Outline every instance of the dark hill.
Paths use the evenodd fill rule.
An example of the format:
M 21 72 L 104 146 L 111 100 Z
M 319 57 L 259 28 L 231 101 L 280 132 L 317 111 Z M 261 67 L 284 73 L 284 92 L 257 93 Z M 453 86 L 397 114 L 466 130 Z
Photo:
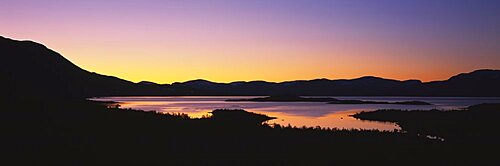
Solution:
M 431 96 L 500 96 L 500 70 L 477 70 L 469 73 L 464 73 L 456 75 L 445 81 L 437 81 L 431 82 L 424 84 L 423 89 L 426 91 L 422 92 Z
M 8 98 L 30 98 L 34 97 L 53 98 L 79 98 L 95 96 L 135 95 L 168 94 L 169 86 L 164 86 L 137 84 L 125 80 L 110 76 L 106 76 L 84 70 L 75 65 L 56 52 L 55 52 L 40 44 L 29 41 L 18 41 L 0 37 L 0 53 L 1 57 L 0 72 L 3 91 Z

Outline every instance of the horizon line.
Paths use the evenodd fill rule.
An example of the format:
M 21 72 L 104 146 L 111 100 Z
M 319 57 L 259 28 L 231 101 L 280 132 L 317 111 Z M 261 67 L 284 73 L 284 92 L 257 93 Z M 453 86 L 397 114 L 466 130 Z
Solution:
M 446 81 L 452 78 L 452 77 L 457 76 L 461 74 L 467 74 L 480 71 L 500 71 L 500 69 L 485 68 L 482 68 L 474 70 L 467 72 L 461 72 L 454 75 L 449 76 L 447 79 L 439 80 L 423 81 L 419 79 L 410 79 L 402 80 L 390 78 L 386 78 L 377 76 L 370 75 L 366 75 L 358 77 L 350 78 L 343 78 L 333 79 L 324 77 L 320 78 L 310 79 L 303 79 L 291 80 L 279 81 L 273 82 L 275 81 L 257 80 L 249 80 L 247 81 L 239 80 L 227 82 L 222 82 L 212 81 L 208 79 L 200 78 L 192 79 L 184 81 L 177 81 L 170 83 L 156 83 L 158 82 L 144 80 L 136 82 L 130 81 L 131 82 L 138 84 L 142 82 L 148 83 L 152 83 L 160 85 L 169 85 L 189 82 L 196 81 L 204 81 L 213 83 L 224 84 L 238 83 L 240 82 L 244 83 L 255 82 L 278 83 L 277 84 L 290 82 L 301 81 L 327 80 L 332 81 L 349 80 L 353 80 L 365 78 L 372 78 L 388 80 L 404 82 L 407 81 L 417 81 L 423 83 Z M 96 73 L 98 72 L 94 72 L 92 73 Z M 112 75 L 108 75 L 106 76 L 110 76 Z M 115 77 L 117 76 L 113 76 L 111 77 Z
M 193 81 L 205 81 L 213 83 L 228 84 L 240 82 L 255 82 L 280 83 L 284 83 L 298 81 L 328 80 L 332 81 L 341 80 L 352 80 L 370 77 L 387 80 L 400 81 L 400 82 L 409 81 L 417 81 L 422 83 L 426 83 L 444 81 L 448 80 L 453 77 L 461 74 L 465 74 L 474 72 L 479 71 L 500 71 L 500 69 L 488 68 L 480 68 L 470 71 L 455 73 L 457 74 L 449 76 L 445 79 L 439 79 L 435 80 L 423 81 L 420 79 L 413 78 L 409 79 L 404 79 L 386 78 L 381 76 L 369 75 L 364 75 L 355 77 L 347 78 L 330 78 L 324 77 L 308 79 L 297 79 L 293 80 L 275 81 L 269 81 L 257 79 L 255 80 L 238 80 L 225 82 L 223 81 L 220 82 L 216 81 L 212 81 L 208 79 L 202 78 L 196 78 L 183 81 L 174 81 L 170 83 L 160 83 L 152 81 L 145 80 L 141 80 L 136 82 L 113 75 L 103 74 L 95 71 L 91 71 L 83 68 L 68 59 L 62 54 L 44 44 L 33 39 L 14 39 L 0 34 L 0 38 L 21 42 L 29 42 L 41 45 L 50 50 L 55 52 L 68 61 L 79 68 L 86 71 L 106 76 L 114 77 L 120 79 L 128 81 L 133 83 L 138 84 L 142 82 L 147 82 L 156 84 L 161 85 L 169 85 L 188 82 Z

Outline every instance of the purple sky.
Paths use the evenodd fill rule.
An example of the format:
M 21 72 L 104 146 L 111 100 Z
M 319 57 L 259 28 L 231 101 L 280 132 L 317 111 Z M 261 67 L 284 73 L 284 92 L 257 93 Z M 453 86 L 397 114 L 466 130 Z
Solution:
M 276 81 L 321 78 L 351 78 L 366 75 L 373 75 L 398 79 L 417 79 L 428 80 L 445 79 L 454 74 L 481 68 L 500 68 L 500 1 L 464 0 L 417 0 L 413 1 L 391 0 L 333 0 L 323 1 L 289 0 L 209 1 L 185 0 L 181 1 L 115 0 L 100 1 L 94 0 L 79 1 L 65 0 L 0 0 L 0 35 L 16 39 L 28 39 L 38 41 L 59 52 L 79 66 L 88 70 L 115 76 L 134 81 L 148 80 L 163 83 L 188 80 L 200 78 L 223 82 L 242 80 L 263 80 Z

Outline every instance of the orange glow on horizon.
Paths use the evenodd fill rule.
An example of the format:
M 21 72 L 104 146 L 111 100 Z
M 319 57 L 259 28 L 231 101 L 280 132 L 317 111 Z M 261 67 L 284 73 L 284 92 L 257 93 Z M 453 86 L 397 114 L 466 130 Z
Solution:
M 444 80 L 458 73 L 469 72 L 480 68 L 480 65 L 467 65 L 459 66 L 454 64 L 444 65 L 439 65 L 443 60 L 436 59 L 434 63 L 430 64 L 426 62 L 418 63 L 414 62 L 426 60 L 408 56 L 398 59 L 391 60 L 392 57 L 376 56 L 376 52 L 367 53 L 359 51 L 344 50 L 345 53 L 338 53 L 328 50 L 305 50 L 293 49 L 293 51 L 282 48 L 265 47 L 258 49 L 233 48 L 233 51 L 224 52 L 213 48 L 197 51 L 196 49 L 182 48 L 164 50 L 161 45 L 156 46 L 152 45 L 140 48 L 128 47 L 124 44 L 108 45 L 95 48 L 91 45 L 104 43 L 80 43 L 81 41 L 66 42 L 49 40 L 39 42 L 46 43 L 46 46 L 58 52 L 77 65 L 89 71 L 115 76 L 135 82 L 148 81 L 159 83 L 165 83 L 182 82 L 197 79 L 203 79 L 218 82 L 250 81 L 261 80 L 273 82 L 279 82 L 297 80 L 307 80 L 323 78 L 332 79 L 351 79 L 366 76 L 373 76 L 399 80 L 418 79 L 424 81 Z M 308 54 L 314 54 L 316 58 L 309 58 Z M 409 62 L 413 62 L 411 66 L 405 66 Z M 368 54 L 373 56 L 362 56 L 362 54 Z M 336 57 L 341 60 L 335 62 Z M 347 54 L 352 56 L 343 56 Z
M 222 82 L 262 80 L 275 82 L 323 78 L 334 79 L 347 79 L 365 76 L 374 76 L 398 80 L 417 79 L 424 81 L 444 80 L 456 74 L 481 69 L 500 69 L 500 52 L 498 45 L 500 39 L 498 15 L 485 3 L 463 4 L 461 11 L 445 3 L 433 2 L 436 8 L 430 8 L 429 3 L 403 2 L 367 2 L 363 3 L 328 1 L 321 2 L 287 1 L 272 2 L 264 1 L 167 1 L 56 1 L 49 3 L 34 1 L 12 1 L 0 7 L 0 35 L 15 39 L 28 39 L 41 43 L 58 52 L 80 67 L 90 71 L 118 77 L 135 82 L 146 81 L 169 83 L 200 79 Z M 392 6 L 393 10 L 380 7 L 385 5 Z

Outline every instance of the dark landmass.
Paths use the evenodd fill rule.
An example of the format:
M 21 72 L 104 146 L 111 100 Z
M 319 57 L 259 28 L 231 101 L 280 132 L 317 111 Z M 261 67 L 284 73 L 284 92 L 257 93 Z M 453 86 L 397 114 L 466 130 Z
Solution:
M 500 122 L 498 119 L 500 116 L 500 103 L 492 103 L 490 104 L 482 104 L 471 106 L 462 110 L 432 110 L 428 111 L 416 110 L 398 110 L 390 109 L 378 110 L 371 112 L 361 112 L 352 116 L 358 119 L 365 120 L 388 122 L 392 122 L 396 123 L 405 131 L 409 133 L 424 135 L 437 136 L 443 138 L 447 141 L 452 142 L 471 142 L 475 141 L 482 142 L 492 142 L 498 145 L 497 141 L 500 137 L 500 133 L 498 129 Z
M 410 105 L 433 105 L 431 104 L 426 102 L 420 101 L 411 101 L 393 102 L 375 101 L 353 100 L 342 100 L 329 97 L 312 97 L 290 96 L 267 96 L 269 97 L 264 97 L 245 99 L 229 99 L 225 101 L 229 101 L 237 102 L 242 101 L 263 102 L 328 102 L 328 104 L 389 104 Z
M 246 111 L 241 109 L 217 109 L 211 112 L 212 116 L 210 118 L 213 120 L 217 121 L 221 121 L 229 124 L 250 125 L 257 125 L 261 124 L 266 121 L 274 119 L 277 119 L 274 117 L 269 117 L 266 115 L 249 112 Z
M 454 141 L 447 135 L 442 135 L 447 141 L 432 140 L 418 135 L 403 124 L 403 129 L 409 132 L 386 132 L 371 130 L 349 130 L 314 127 L 298 127 L 262 124 L 273 117 L 247 112 L 243 110 L 214 110 L 213 115 L 197 119 L 190 118 L 185 114 L 165 114 L 112 107 L 105 103 L 82 101 L 49 102 L 48 101 L 14 101 L 3 103 L 0 118 L 1 126 L 6 127 L 2 132 L 2 147 L 4 162 L 11 161 L 21 165 L 71 165 L 75 163 L 79 165 L 228 165 L 358 165 L 370 164 L 399 165 L 449 165 L 492 164 L 496 162 L 494 153 L 489 153 L 488 149 L 494 148 L 497 143 L 497 137 L 489 137 L 498 134 L 498 130 L 488 130 L 475 127 L 490 123 L 495 126 L 498 122 L 486 121 L 496 117 L 493 111 L 480 112 L 481 116 L 475 116 L 481 124 L 470 123 L 473 127 L 462 125 L 456 128 L 438 127 L 437 122 L 428 125 L 429 120 L 421 119 L 424 127 L 434 125 L 440 133 L 453 133 L 462 129 L 465 136 L 469 134 L 477 136 L 474 140 L 464 139 L 459 135 L 452 137 L 462 141 Z M 447 123 L 458 124 L 462 121 L 454 122 L 451 118 Z M 449 119 L 448 115 L 442 117 L 437 119 Z
M 226 95 L 259 96 L 289 95 L 306 96 L 461 96 L 500 96 L 500 70 L 478 70 L 468 73 L 463 73 L 442 81 L 422 82 L 418 80 L 410 80 L 402 81 L 368 76 L 355 79 L 342 79 L 336 80 L 322 79 L 279 82 L 280 83 L 260 81 L 221 83 L 216 83 L 204 80 L 194 80 L 181 83 L 165 84 L 159 84 L 146 81 L 135 83 L 111 76 L 107 76 L 87 71 L 75 65 L 56 52 L 40 44 L 30 41 L 19 41 L 0 37 L 0 54 L 2 59 L 0 66 L 0 90 L 10 98 L 32 98 L 37 97 L 42 98 L 83 98 L 103 96 L 155 96 L 178 95 Z

